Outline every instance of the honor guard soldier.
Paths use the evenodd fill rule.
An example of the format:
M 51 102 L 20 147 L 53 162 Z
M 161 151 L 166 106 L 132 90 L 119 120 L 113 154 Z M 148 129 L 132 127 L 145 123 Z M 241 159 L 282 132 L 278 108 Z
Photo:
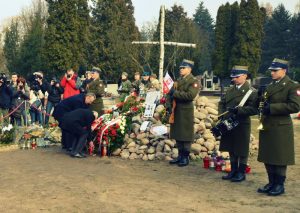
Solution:
M 89 84 L 88 83 L 86 88 L 88 93 L 93 93 L 96 95 L 96 99 L 91 105 L 90 109 L 93 111 L 99 112 L 97 113 L 100 115 L 102 115 L 104 106 L 102 97 L 104 96 L 105 92 L 105 87 L 104 83 L 100 78 L 100 69 L 96 67 L 93 67 L 91 72 L 92 78 L 93 79 Z
M 178 158 L 170 161 L 170 164 L 176 164 L 181 167 L 189 165 L 189 156 L 192 143 L 194 139 L 194 106 L 193 101 L 199 92 L 200 88 L 199 82 L 192 74 L 192 69 L 194 65 L 194 61 L 184 60 L 183 61 L 180 66 L 180 73 L 181 77 L 178 81 L 169 92 L 169 97 L 171 102 L 173 102 L 172 112 L 174 116 L 174 122 L 171 123 L 170 136 L 171 138 L 176 140 L 176 144 L 179 152 Z
M 269 183 L 263 187 L 258 189 L 258 193 L 265 193 L 271 196 L 275 196 L 285 193 L 284 184 L 286 176 L 287 165 L 294 165 L 295 163 L 294 141 L 293 124 L 290 114 L 299 112 L 300 108 L 300 85 L 292 80 L 287 76 L 288 68 L 288 61 L 278 59 L 274 59 L 270 67 L 269 68 L 273 82 L 267 86 L 263 101 L 259 103 L 259 108 L 263 115 L 261 120 L 262 128 L 259 133 L 259 144 L 258 161 L 264 163 L 268 175 Z
M 222 177 L 223 180 L 230 180 L 233 182 L 239 182 L 245 180 L 245 171 L 246 171 L 249 149 L 251 126 L 250 116 L 257 114 L 257 93 L 254 88 L 252 88 L 247 80 L 249 74 L 247 66 L 234 66 L 231 71 L 231 75 L 230 76 L 234 85 L 228 89 L 224 97 L 219 104 L 219 113 L 229 112 L 221 119 L 225 119 L 231 116 L 234 116 L 238 123 L 237 127 L 234 128 L 221 136 L 220 151 L 225 151 L 229 152 L 231 165 L 231 171 L 227 175 Z M 244 97 L 245 97 L 249 90 L 251 90 L 249 94 L 250 94 L 243 106 L 239 105 Z

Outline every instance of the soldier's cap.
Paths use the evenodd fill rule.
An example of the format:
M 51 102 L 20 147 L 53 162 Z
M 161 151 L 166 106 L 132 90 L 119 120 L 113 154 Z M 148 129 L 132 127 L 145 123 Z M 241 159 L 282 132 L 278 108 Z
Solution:
M 101 69 L 97 67 L 93 67 L 91 71 L 92 73 L 96 72 L 100 74 L 101 70 Z
M 194 66 L 194 62 L 190 60 L 184 59 L 181 64 L 180 67 L 181 68 L 186 68 L 187 67 L 192 69 Z
M 288 69 L 288 63 L 289 63 L 288 61 L 276 58 L 272 61 L 272 62 L 271 66 L 267 69 L 274 71 L 277 71 L 283 69 L 289 70 Z
M 154 73 L 153 72 L 150 76 L 150 77 L 157 78 L 157 75 Z
M 126 76 L 127 77 L 128 77 L 128 73 L 126 72 L 122 72 L 122 75 Z
M 135 72 L 135 75 L 141 75 L 140 72 Z
M 92 72 L 91 71 L 87 71 L 84 73 L 88 74 Z
M 143 68 L 143 76 L 150 76 L 151 74 L 151 69 L 148 65 L 144 65 Z
M 248 74 L 247 75 L 249 74 L 248 67 L 249 66 L 244 66 L 234 65 L 236 66 L 232 66 L 234 67 L 232 68 L 230 77 L 233 78 L 238 77 L 244 74 Z

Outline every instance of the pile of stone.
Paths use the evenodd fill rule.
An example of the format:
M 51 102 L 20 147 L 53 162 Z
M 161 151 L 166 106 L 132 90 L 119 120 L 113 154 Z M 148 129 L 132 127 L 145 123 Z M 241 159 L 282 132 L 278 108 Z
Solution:
M 131 132 L 127 134 L 124 139 L 125 143 L 121 148 L 116 150 L 113 154 L 115 156 L 120 156 L 124 159 L 142 159 L 146 161 L 155 159 L 164 160 L 170 160 L 176 158 L 178 155 L 178 151 L 175 140 L 169 139 L 169 133 L 161 136 L 157 136 L 151 133 L 150 128 L 147 128 L 146 131 L 141 132 L 140 129 L 142 123 L 147 120 L 151 122 L 152 126 L 164 125 L 161 121 L 161 114 L 165 109 L 163 105 L 158 105 L 155 111 L 153 118 L 149 119 L 144 118 L 139 115 L 132 118 Z M 204 96 L 194 98 L 194 104 L 195 108 L 194 113 L 194 128 L 195 140 L 193 144 L 192 143 L 190 158 L 195 160 L 203 158 L 214 151 L 219 149 L 220 142 L 214 137 L 210 130 L 214 122 L 217 121 L 218 115 L 217 105 Z M 226 157 L 228 153 L 221 153 Z M 168 127 L 169 129 L 169 125 L 165 124 Z

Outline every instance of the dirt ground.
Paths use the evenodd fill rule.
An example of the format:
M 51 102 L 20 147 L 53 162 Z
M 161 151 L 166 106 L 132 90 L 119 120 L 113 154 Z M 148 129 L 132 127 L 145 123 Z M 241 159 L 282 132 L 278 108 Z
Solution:
M 247 175 L 247 181 L 240 183 L 233 183 L 221 180 L 222 173 L 203 169 L 201 162 L 193 162 L 190 166 L 183 168 L 171 166 L 166 161 L 145 162 L 138 160 L 131 161 L 118 158 L 108 158 L 90 157 L 86 159 L 73 159 L 62 152 L 59 147 L 45 149 L 8 151 L 0 153 L 0 212 L 140 212 L 265 212 L 300 212 L 300 129 L 300 121 L 295 121 L 295 127 L 296 157 L 297 165 L 288 167 L 288 175 L 286 185 L 286 194 L 279 197 L 271 197 L 256 193 L 256 189 L 266 183 L 266 174 L 263 164 L 256 161 L 256 155 L 250 157 L 250 164 L 252 168 L 251 174 Z

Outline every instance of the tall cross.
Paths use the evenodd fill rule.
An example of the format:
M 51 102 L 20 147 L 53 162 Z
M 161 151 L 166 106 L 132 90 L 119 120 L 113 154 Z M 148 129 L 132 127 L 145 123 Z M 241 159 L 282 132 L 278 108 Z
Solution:
M 164 41 L 164 35 L 165 17 L 165 7 L 166 6 L 162 5 L 160 11 L 161 15 L 160 30 L 160 41 L 133 41 L 132 44 L 143 44 L 158 45 L 159 43 L 160 47 L 159 72 L 159 80 L 161 87 L 161 92 L 163 89 L 163 79 L 164 61 L 164 55 L 165 49 L 164 51 L 165 45 L 173 46 L 184 47 L 196 48 L 196 44 L 185 43 L 181 43 L 168 41 Z

